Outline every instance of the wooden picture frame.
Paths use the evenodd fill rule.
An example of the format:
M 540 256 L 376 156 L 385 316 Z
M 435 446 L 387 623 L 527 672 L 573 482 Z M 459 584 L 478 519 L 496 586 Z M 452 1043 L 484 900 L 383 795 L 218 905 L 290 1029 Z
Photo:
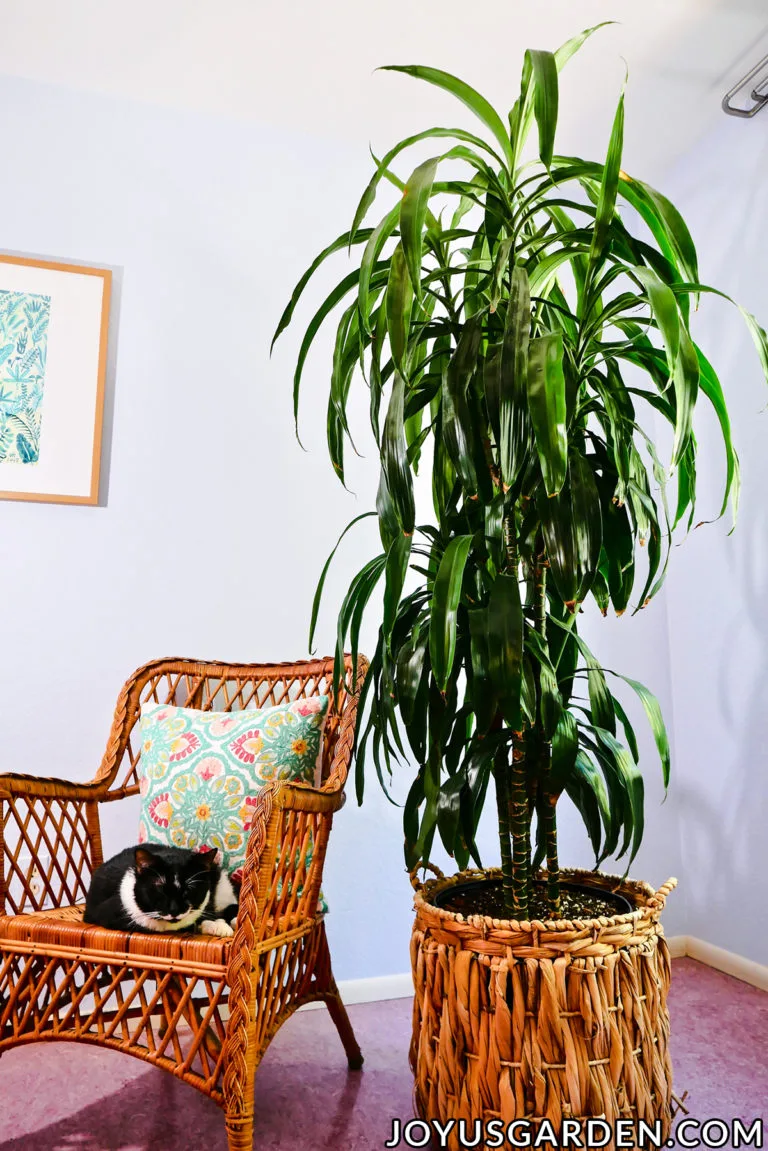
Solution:
M 98 504 L 112 273 L 109 269 L 0 254 L 0 499 L 91 505 Z

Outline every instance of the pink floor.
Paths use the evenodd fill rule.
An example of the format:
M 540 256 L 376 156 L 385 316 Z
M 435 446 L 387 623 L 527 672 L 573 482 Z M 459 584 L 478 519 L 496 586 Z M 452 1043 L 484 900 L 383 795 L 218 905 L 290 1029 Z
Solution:
M 166 1074 L 119 1054 L 71 1044 L 38 1044 L 8 1052 L 0 1062 L 0 1151 L 226 1151 L 222 1114 L 214 1104 Z M 380 1151 L 390 1135 L 392 1117 L 411 1117 L 411 1080 L 407 1065 L 410 1001 L 395 1000 L 350 1009 L 366 1061 L 362 1074 L 349 1073 L 336 1035 L 326 1011 L 303 1012 L 292 1019 L 275 1040 L 257 1076 L 256 1151 L 304 1151 L 309 1148 L 336 1151 Z M 690 1114 L 697 1119 L 764 1119 L 768 1110 L 768 995 L 687 959 L 674 961 L 671 1003 L 676 1089 L 689 1091 Z

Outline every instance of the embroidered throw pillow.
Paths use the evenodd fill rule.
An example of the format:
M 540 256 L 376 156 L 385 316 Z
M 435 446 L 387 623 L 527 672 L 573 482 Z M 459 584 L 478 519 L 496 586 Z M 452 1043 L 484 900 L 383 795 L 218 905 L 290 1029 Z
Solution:
M 230 874 L 243 867 L 257 794 L 266 784 L 281 779 L 314 783 L 322 754 L 322 737 L 329 704 L 328 696 L 318 696 L 257 710 L 230 712 L 206 712 L 163 704 L 142 704 L 140 725 L 141 751 L 139 770 L 142 805 L 138 840 L 191 849 L 212 847 L 221 853 L 222 865 Z

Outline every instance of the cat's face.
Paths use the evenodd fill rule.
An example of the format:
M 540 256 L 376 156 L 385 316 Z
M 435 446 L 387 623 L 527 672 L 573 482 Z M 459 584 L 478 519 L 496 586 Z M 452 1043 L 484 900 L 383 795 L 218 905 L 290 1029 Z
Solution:
M 192 912 L 201 909 L 210 893 L 213 853 L 195 855 L 181 866 L 176 866 L 147 850 L 136 850 L 136 874 L 134 895 L 138 908 L 153 917 L 171 923 L 178 923 Z

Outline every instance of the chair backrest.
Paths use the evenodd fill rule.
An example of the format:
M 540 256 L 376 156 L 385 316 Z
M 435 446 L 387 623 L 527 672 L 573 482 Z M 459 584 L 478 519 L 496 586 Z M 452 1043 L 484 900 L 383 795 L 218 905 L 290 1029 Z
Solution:
M 138 767 L 141 755 L 138 721 L 142 702 L 164 703 L 207 711 L 236 711 L 259 708 L 325 694 L 332 698 L 325 730 L 322 764 L 322 782 L 327 781 L 330 775 L 341 722 L 348 696 L 345 688 L 333 699 L 333 659 L 325 659 L 279 664 L 233 664 L 168 658 L 152 662 L 139 669 L 126 683 L 119 697 L 109 741 L 97 778 L 106 785 L 103 799 L 110 800 L 136 794 L 139 789 Z M 347 657 L 345 669 L 349 678 L 351 660 Z M 345 766 L 339 786 L 345 783 Z
M 84 900 L 94 868 L 103 861 L 98 804 L 137 794 L 139 790 L 138 766 L 141 754 L 138 722 L 142 702 L 149 701 L 187 706 L 206 711 L 240 711 L 327 693 L 332 700 L 325 728 L 321 777 L 329 793 L 344 787 L 351 755 L 357 698 L 344 689 L 333 699 L 333 659 L 280 664 L 230 664 L 166 658 L 143 666 L 127 681 L 120 694 L 105 755 L 94 784 L 67 784 L 61 795 L 58 781 L 30 779 L 31 786 L 17 785 L 4 797 L 0 779 L 0 912 L 18 913 L 74 904 Z M 368 665 L 361 655 L 357 675 L 358 686 Z M 351 658 L 345 660 L 346 683 L 351 679 Z

